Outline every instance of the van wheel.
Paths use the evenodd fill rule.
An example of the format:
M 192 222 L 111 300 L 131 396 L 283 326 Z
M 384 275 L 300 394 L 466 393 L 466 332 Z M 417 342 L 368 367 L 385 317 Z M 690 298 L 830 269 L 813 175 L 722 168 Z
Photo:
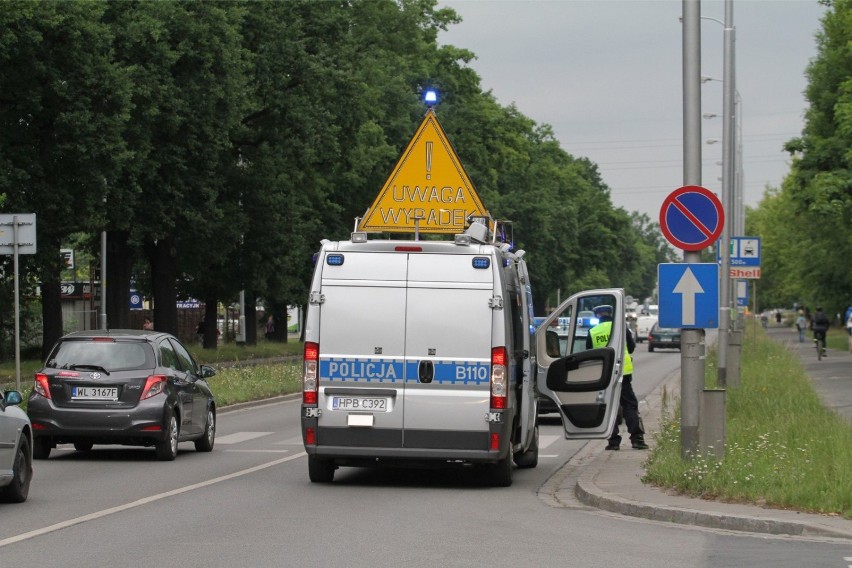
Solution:
M 313 456 L 308 456 L 308 465 L 310 481 L 314 483 L 329 483 L 333 481 L 334 474 L 336 467 L 331 460 L 324 459 Z
M 76 451 L 86 452 L 90 451 L 93 447 L 93 443 L 86 441 L 77 441 L 73 444 Z
M 515 454 L 514 459 L 515 464 L 520 468 L 534 468 L 537 466 L 539 454 L 539 427 L 536 425 L 534 432 L 533 440 L 526 452 Z
M 513 466 L 511 454 L 505 458 L 487 466 L 485 480 L 489 485 L 497 487 L 509 487 L 512 483 Z

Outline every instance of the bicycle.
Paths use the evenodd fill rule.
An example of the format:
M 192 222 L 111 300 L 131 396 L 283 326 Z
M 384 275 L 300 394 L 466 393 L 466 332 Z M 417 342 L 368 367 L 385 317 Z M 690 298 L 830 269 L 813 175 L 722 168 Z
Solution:
M 813 340 L 817 351 L 817 356 L 819 362 L 825 354 L 826 348 L 826 339 L 825 332 L 821 332 L 815 331 Z

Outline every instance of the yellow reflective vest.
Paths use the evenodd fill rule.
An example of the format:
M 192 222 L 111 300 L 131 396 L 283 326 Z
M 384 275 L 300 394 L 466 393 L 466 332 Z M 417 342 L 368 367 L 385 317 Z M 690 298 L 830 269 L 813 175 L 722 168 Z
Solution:
M 593 348 L 604 347 L 608 345 L 611 331 L 612 323 L 611 321 L 607 321 L 598 324 L 589 330 L 589 335 L 591 336 Z M 623 376 L 624 375 L 632 374 L 633 368 L 632 358 L 625 345 Z

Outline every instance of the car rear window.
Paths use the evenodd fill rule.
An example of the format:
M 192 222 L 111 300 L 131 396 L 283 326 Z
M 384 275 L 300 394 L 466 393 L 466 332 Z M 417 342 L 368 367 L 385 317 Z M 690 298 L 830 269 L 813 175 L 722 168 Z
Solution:
M 53 368 L 70 369 L 76 366 L 87 365 L 101 367 L 109 371 L 145 369 L 154 367 L 153 351 L 147 343 L 136 342 L 88 341 L 62 341 L 46 365 Z

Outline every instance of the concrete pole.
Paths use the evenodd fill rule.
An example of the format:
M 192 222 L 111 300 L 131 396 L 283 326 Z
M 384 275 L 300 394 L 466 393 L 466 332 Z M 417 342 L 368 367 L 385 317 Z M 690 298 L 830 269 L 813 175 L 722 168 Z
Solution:
M 727 374 L 729 335 L 731 320 L 731 280 L 729 275 L 730 259 L 730 241 L 732 226 L 733 196 L 735 143 L 734 139 L 735 117 L 734 98 L 735 92 L 733 60 L 734 61 L 733 0 L 725 0 L 724 57 L 723 84 L 724 88 L 723 101 L 723 134 L 722 138 L 723 156 L 722 204 L 725 212 L 725 222 L 720 245 L 721 252 L 720 311 L 718 342 L 718 371 L 717 378 L 719 388 L 725 388 L 727 381 Z
M 683 20 L 683 110 L 684 185 L 701 185 L 701 79 L 700 0 L 682 0 Z M 681 368 L 681 453 L 683 460 L 696 456 L 699 442 L 699 422 L 701 398 L 704 382 L 704 329 L 682 329 Z M 684 252 L 684 263 L 700 263 L 700 252 Z

